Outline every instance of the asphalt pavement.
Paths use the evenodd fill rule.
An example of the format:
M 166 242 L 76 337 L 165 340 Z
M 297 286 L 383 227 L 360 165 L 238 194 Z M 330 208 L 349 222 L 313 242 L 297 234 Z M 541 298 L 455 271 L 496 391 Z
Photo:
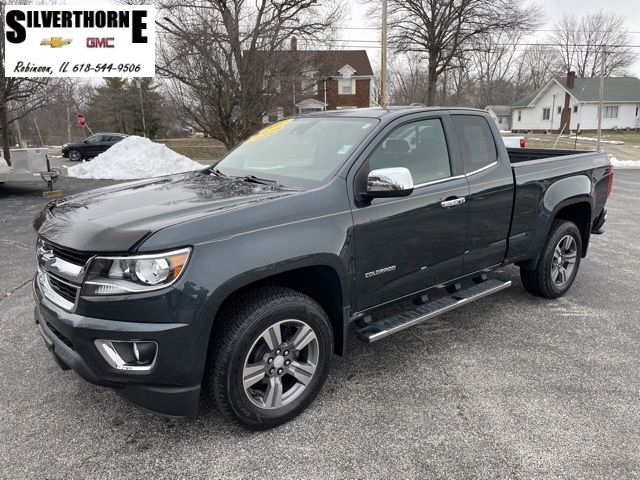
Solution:
M 42 206 L 41 186 L 0 186 L 0 478 L 274 478 L 283 479 L 376 478 L 636 478 L 640 476 L 640 343 L 640 170 L 620 171 L 616 172 L 605 235 L 592 237 L 589 255 L 583 262 L 573 288 L 565 297 L 554 301 L 534 297 L 523 291 L 516 267 L 504 268 L 496 276 L 514 281 L 512 288 L 368 346 L 352 337 L 346 358 L 334 357 L 330 377 L 314 404 L 294 421 L 268 432 L 248 433 L 224 421 L 215 407 L 204 403 L 196 419 L 168 419 L 135 408 L 108 389 L 90 385 L 72 372 L 62 372 L 51 358 L 34 325 L 30 280 L 35 268 L 32 218 Z M 64 179 L 59 184 L 68 194 L 110 183 Z

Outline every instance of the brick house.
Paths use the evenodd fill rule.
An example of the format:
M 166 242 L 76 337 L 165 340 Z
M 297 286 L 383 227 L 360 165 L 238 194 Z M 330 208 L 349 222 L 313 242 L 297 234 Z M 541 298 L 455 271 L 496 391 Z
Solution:
M 278 72 L 270 73 L 279 79 L 275 82 L 269 82 L 270 88 L 265 88 L 266 93 L 276 96 L 273 103 L 278 105 L 265 114 L 262 122 L 269 123 L 290 115 L 315 111 L 354 108 L 362 108 L 371 106 L 371 88 L 373 77 L 373 71 L 366 50 L 298 50 L 295 37 L 291 43 L 291 50 L 278 52 L 285 61 L 275 63 L 281 65 Z

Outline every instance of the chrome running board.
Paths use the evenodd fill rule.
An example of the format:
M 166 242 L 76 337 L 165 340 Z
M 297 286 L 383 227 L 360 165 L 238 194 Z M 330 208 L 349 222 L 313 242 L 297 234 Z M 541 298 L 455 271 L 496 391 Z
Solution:
M 423 322 L 436 316 L 453 310 L 495 293 L 511 286 L 511 281 L 504 281 L 496 279 L 489 279 L 473 286 L 459 290 L 447 296 L 421 305 L 411 310 L 405 311 L 374 322 L 355 332 L 358 337 L 369 344 L 393 334 Z

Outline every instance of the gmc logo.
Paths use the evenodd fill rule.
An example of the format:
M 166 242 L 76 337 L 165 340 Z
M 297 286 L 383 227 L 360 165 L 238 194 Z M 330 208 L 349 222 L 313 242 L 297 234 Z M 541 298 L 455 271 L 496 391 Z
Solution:
M 100 38 L 94 37 L 88 37 L 86 40 L 86 48 L 114 48 L 113 42 L 115 38 L 111 37 Z

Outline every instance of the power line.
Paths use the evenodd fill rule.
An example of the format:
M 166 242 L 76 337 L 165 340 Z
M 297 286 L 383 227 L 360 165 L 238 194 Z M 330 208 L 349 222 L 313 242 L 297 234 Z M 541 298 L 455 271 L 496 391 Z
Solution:
M 523 32 L 525 34 L 533 32 L 582 32 L 582 29 L 569 29 L 571 30 L 563 29 L 528 29 Z M 367 30 L 380 31 L 380 27 L 338 27 L 337 30 Z M 602 33 L 611 32 L 608 30 L 592 30 L 592 32 L 597 33 Z M 636 34 L 640 34 L 640 31 L 626 31 L 621 33 Z M 463 28 L 459 31 L 473 31 L 473 29 L 465 29 Z

